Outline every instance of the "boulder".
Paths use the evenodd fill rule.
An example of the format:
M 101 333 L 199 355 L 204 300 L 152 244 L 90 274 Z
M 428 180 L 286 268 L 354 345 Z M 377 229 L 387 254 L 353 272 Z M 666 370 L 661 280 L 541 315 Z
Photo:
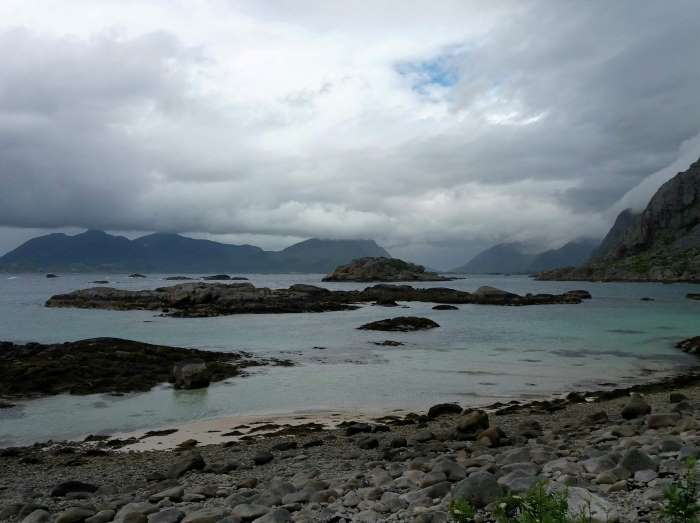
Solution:
M 459 422 L 457 426 L 458 431 L 465 434 L 476 434 L 488 428 L 489 426 L 489 420 L 488 415 L 486 412 L 479 410 L 474 410 L 465 414 Z
M 651 412 L 651 407 L 640 394 L 633 393 L 629 401 L 622 409 L 621 414 L 623 418 L 628 420 L 638 418 L 646 415 Z
M 71 507 L 60 513 L 56 516 L 55 523 L 82 523 L 88 518 L 94 515 L 95 511 L 90 509 L 79 507 Z
M 455 414 L 459 414 L 462 412 L 462 408 L 458 405 L 454 403 L 443 403 L 441 404 L 434 405 L 429 409 L 427 414 L 429 418 L 433 419 L 443 415 Z
M 192 389 L 208 387 L 211 381 L 210 375 L 208 371 L 206 363 L 202 361 L 193 361 L 174 364 L 173 375 L 175 389 Z
M 647 427 L 650 429 L 657 429 L 671 427 L 675 426 L 680 420 L 680 415 L 677 413 L 659 413 L 655 414 L 651 414 L 647 416 L 646 421 Z
M 190 470 L 200 470 L 204 469 L 206 465 L 204 460 L 198 452 L 188 452 L 182 456 L 175 462 L 170 467 L 167 472 L 167 477 L 175 479 L 180 477 Z
M 267 451 L 258 451 L 253 457 L 253 461 L 255 465 L 259 466 L 264 465 L 274 460 L 274 455 Z
M 152 514 L 148 516 L 148 523 L 180 523 L 185 516 L 185 513 L 175 507 L 171 507 Z
M 93 493 L 97 491 L 98 486 L 80 481 L 70 480 L 56 485 L 50 492 L 51 497 L 63 497 L 70 493 L 81 492 Z
M 24 518 L 21 523 L 50 523 L 51 518 L 50 514 L 47 510 L 41 509 L 36 509 Z
M 462 500 L 470 502 L 477 508 L 482 508 L 500 498 L 503 494 L 503 489 L 498 483 L 496 477 L 491 473 L 484 471 L 478 471 L 456 484 L 452 492 L 452 498 L 456 500 Z
M 643 470 L 656 470 L 658 465 L 645 453 L 639 449 L 633 448 L 626 451 L 622 457 L 620 464 L 621 466 L 632 473 Z

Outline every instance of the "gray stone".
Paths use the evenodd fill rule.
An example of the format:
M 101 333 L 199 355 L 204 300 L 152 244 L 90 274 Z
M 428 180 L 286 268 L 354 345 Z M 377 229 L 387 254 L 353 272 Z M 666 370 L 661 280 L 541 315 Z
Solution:
M 50 515 L 49 512 L 43 509 L 37 509 L 32 512 L 23 519 L 21 523 L 49 523 L 50 519 Z
M 168 499 L 172 501 L 177 501 L 181 500 L 184 494 L 184 488 L 181 486 L 175 486 L 150 496 L 148 500 L 155 503 L 164 499 Z
M 94 515 L 96 511 L 85 508 L 79 507 L 72 507 L 58 514 L 56 518 L 55 523 L 82 523 L 88 518 Z
M 172 464 L 167 472 L 167 477 L 175 479 L 180 477 L 190 470 L 201 470 L 205 468 L 205 463 L 201 455 L 197 451 L 192 451 L 185 454 L 174 463 Z
M 641 395 L 633 393 L 630 399 L 621 412 L 622 417 L 625 419 L 633 419 L 647 415 L 651 412 L 651 406 L 645 401 Z
M 660 413 L 658 414 L 651 414 L 647 416 L 646 423 L 648 428 L 653 429 L 657 429 L 662 428 L 671 427 L 676 425 L 680 419 L 680 416 L 676 413 Z
M 112 521 L 115 515 L 115 510 L 101 510 L 91 517 L 86 519 L 84 523 L 108 523 Z
M 432 471 L 437 473 L 438 472 L 444 473 L 448 481 L 456 482 L 466 478 L 466 469 L 454 461 L 446 458 L 444 458 L 437 461 L 433 467 Z
M 168 508 L 152 514 L 148 516 L 148 523 L 179 523 L 185 517 L 185 513 L 180 510 L 176 508 Z
M 632 473 L 642 470 L 648 470 L 646 469 L 657 470 L 657 464 L 644 452 L 636 448 L 632 448 L 625 452 L 620 462 L 620 465 Z
M 477 508 L 481 508 L 492 502 L 497 500 L 503 493 L 503 489 L 498 483 L 494 475 L 485 471 L 478 471 L 456 484 L 453 490 L 453 499 L 464 500 L 470 502 Z
M 234 507 L 231 514 L 240 518 L 244 521 L 251 521 L 262 516 L 267 514 L 270 510 L 270 508 L 263 505 L 248 503 L 243 503 Z
M 254 523 L 286 523 L 291 521 L 291 515 L 289 511 L 283 508 L 279 508 L 271 511 L 264 515 L 254 520 Z
M 648 483 L 653 480 L 659 476 L 655 470 L 641 470 L 634 473 L 634 481 L 641 483 Z
M 227 512 L 225 510 L 216 508 L 206 508 L 187 514 L 181 523 L 218 523 L 222 519 L 227 516 Z

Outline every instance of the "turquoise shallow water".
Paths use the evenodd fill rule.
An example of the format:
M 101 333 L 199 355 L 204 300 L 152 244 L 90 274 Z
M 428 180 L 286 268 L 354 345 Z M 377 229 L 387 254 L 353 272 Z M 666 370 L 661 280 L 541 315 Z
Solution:
M 558 305 L 525 307 L 461 306 L 459 311 L 432 311 L 432 304 L 410 303 L 406 310 L 367 306 L 358 310 L 315 314 L 254 315 L 193 319 L 161 318 L 150 312 L 123 312 L 44 308 L 43 303 L 50 295 L 89 286 L 93 279 L 110 279 L 112 286 L 137 289 L 172 284 L 153 274 L 146 279 L 84 274 L 47 279 L 41 275 L 4 275 L 0 275 L 0 340 L 58 342 L 101 336 L 112 336 L 170 345 L 232 351 L 240 350 L 292 359 L 297 367 L 259 369 L 249 376 L 214 385 L 203 391 L 176 391 L 164 385 L 146 393 L 115 398 L 107 395 L 61 396 L 24 402 L 16 408 L 0 410 L 0 446 L 82 436 L 91 433 L 121 432 L 215 417 L 314 410 L 419 409 L 444 400 L 476 405 L 501 399 L 545 396 L 577 389 L 607 388 L 644 381 L 677 372 L 696 364 L 696 360 L 672 347 L 675 341 L 700 334 L 700 303 L 685 299 L 685 294 L 698 288 L 688 285 L 537 282 L 526 277 L 476 276 L 440 285 L 469 291 L 488 284 L 515 292 L 558 292 L 575 288 L 588 288 L 594 298 L 580 305 Z M 406 314 L 429 317 L 441 324 L 441 328 L 419 333 L 374 333 L 355 329 L 368 321 Z M 362 284 L 320 284 L 321 275 L 247 275 L 256 286 L 286 287 L 293 283 L 311 283 L 333 288 L 362 288 Z M 369 342 L 387 339 L 404 341 L 404 347 L 376 347 Z M 655 298 L 653 302 L 639 301 L 644 296 Z

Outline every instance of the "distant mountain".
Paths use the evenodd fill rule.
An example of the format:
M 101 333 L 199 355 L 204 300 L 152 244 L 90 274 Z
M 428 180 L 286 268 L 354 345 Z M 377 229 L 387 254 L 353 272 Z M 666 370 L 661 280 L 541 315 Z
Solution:
M 499 273 L 528 274 L 564 266 L 577 266 L 585 263 L 599 244 L 599 240 L 585 239 L 580 239 L 568 243 L 560 248 L 548 250 L 540 253 L 532 253 L 528 247 L 520 243 L 515 242 L 498 244 L 480 253 L 466 264 L 451 271 L 456 273 L 479 274 Z
M 525 252 L 526 247 L 520 243 L 501 243 L 487 249 L 477 255 L 464 265 L 449 271 L 454 273 L 477 274 L 502 273 L 527 273 L 529 266 L 535 258 L 535 254 L 530 254 Z
M 206 240 L 188 238 L 177 234 L 155 233 L 132 240 L 100 231 L 91 230 L 72 236 L 59 233 L 38 237 L 30 240 L 0 258 L 0 271 L 9 272 L 35 271 L 44 272 L 120 272 L 211 273 L 259 272 L 263 273 L 286 272 L 326 273 L 354 259 L 369 256 L 381 256 L 390 257 L 389 253 L 371 240 L 329 240 L 311 239 L 291 246 L 281 251 L 266 251 L 256 246 L 227 244 Z
M 372 240 L 328 240 L 310 239 L 290 246 L 274 255 L 275 262 L 288 271 L 316 273 L 329 272 L 339 266 L 350 262 L 355 259 L 367 257 L 382 257 L 391 258 L 390 254 Z
M 600 244 L 600 240 L 588 239 L 579 239 L 567 243 L 562 247 L 545 251 L 537 255 L 529 265 L 528 272 L 531 273 L 543 271 L 565 266 L 571 266 L 576 267 L 585 263 Z
M 685 171 L 680 173 L 660 187 L 641 214 L 636 214 L 628 210 L 622 212 L 594 255 L 582 268 L 564 268 L 539 274 L 537 278 L 551 280 L 638 281 L 661 281 L 668 282 L 683 281 L 700 282 L 700 159 Z

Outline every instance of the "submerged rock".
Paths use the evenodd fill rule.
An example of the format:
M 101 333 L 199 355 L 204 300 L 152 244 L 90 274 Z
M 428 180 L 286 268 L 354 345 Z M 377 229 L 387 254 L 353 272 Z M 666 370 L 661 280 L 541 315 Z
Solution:
M 358 327 L 359 330 L 368 330 L 391 331 L 410 332 L 420 330 L 425 330 L 439 327 L 439 324 L 427 318 L 411 317 L 402 316 L 404 317 L 399 317 L 376 321 Z
M 448 310 L 459 310 L 459 308 L 453 305 L 444 304 L 440 304 L 433 307 L 431 308 L 434 310 L 441 310 L 443 311 Z
M 146 391 L 159 384 L 173 380 L 178 387 L 191 388 L 240 375 L 245 367 L 275 363 L 289 363 L 275 360 L 254 360 L 248 353 L 225 353 L 155 345 L 114 338 L 96 338 L 73 342 L 54 344 L 30 343 L 23 346 L 8 342 L 0 342 L 0 396 L 21 396 L 69 393 L 73 394 L 118 393 Z M 180 376 L 173 377 L 173 370 L 176 365 L 182 367 Z M 197 368 L 186 366 L 193 362 L 201 362 Z

